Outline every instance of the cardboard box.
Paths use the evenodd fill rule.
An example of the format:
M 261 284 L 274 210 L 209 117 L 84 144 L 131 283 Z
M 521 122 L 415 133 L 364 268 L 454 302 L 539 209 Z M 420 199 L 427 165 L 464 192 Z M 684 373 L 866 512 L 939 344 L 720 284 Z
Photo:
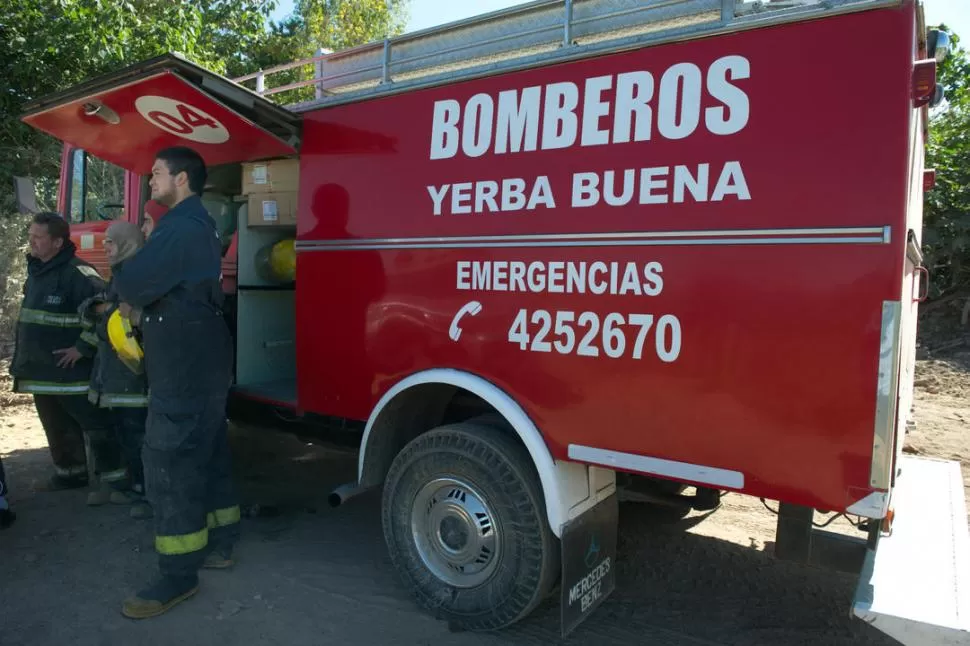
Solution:
M 295 226 L 297 219 L 297 208 L 298 194 L 295 190 L 286 192 L 256 193 L 249 195 L 247 210 L 248 226 Z
M 265 193 L 294 192 L 299 190 L 299 159 L 278 159 L 266 161 L 246 163 L 242 163 L 242 193 L 246 195 L 257 193 Z

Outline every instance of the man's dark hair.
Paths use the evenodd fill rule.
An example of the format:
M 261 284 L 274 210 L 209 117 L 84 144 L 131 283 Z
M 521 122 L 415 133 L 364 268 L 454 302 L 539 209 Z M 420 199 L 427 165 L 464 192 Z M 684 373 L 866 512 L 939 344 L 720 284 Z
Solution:
M 202 193 L 207 179 L 207 171 L 204 160 L 195 150 L 187 147 L 170 147 L 160 151 L 155 155 L 157 159 L 165 162 L 170 173 L 173 177 L 184 171 L 187 175 L 189 187 L 193 193 L 198 195 Z
M 50 236 L 55 239 L 61 239 L 66 243 L 70 237 L 70 226 L 67 220 L 59 214 L 54 212 L 40 212 L 35 215 L 32 222 L 39 225 L 45 225 Z

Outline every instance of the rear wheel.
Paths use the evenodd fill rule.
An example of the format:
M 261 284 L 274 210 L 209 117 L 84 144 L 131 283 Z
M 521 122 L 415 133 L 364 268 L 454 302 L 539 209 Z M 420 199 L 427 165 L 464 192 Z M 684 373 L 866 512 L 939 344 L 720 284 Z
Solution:
M 472 630 L 492 630 L 505 627 L 527 615 L 551 590 L 559 571 L 559 544 L 548 527 L 541 488 L 531 460 L 525 449 L 501 430 L 472 422 L 441 427 L 416 438 L 394 459 L 384 487 L 382 512 L 385 537 L 393 564 L 421 606 L 461 628 Z

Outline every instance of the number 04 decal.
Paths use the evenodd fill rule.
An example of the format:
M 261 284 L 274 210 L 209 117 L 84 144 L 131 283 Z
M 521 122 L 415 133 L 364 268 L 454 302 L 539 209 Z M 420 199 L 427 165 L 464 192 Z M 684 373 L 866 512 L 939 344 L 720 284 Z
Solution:
M 216 119 L 202 110 L 187 103 L 165 97 L 148 95 L 137 98 L 134 106 L 144 118 L 157 127 L 171 134 L 196 142 L 210 144 L 222 144 L 230 139 L 229 131 Z

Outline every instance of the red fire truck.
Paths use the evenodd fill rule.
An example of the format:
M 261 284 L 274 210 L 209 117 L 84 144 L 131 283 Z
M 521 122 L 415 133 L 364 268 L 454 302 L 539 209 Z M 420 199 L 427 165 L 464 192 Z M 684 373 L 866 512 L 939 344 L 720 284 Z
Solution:
M 65 142 L 59 208 L 70 217 L 80 253 L 105 268 L 99 239 L 111 218 L 142 219 L 154 152 L 171 145 L 192 145 L 212 169 L 204 198 L 226 241 L 224 275 L 237 348 L 235 394 L 301 413 L 356 421 L 361 427 L 358 480 L 333 492 L 333 503 L 381 486 L 384 534 L 393 563 L 419 604 L 466 629 L 495 629 L 523 618 L 559 584 L 566 633 L 613 591 L 618 498 L 685 509 L 714 509 L 725 491 L 779 501 L 776 557 L 852 568 L 861 574 L 852 612 L 905 644 L 969 643 L 968 532 L 959 464 L 902 454 L 912 404 L 916 313 L 921 294 L 922 195 L 933 179 L 923 163 L 929 107 L 941 101 L 934 74 L 949 45 L 945 34 L 926 29 L 917 0 L 539 0 L 520 7 L 228 80 L 172 54 L 156 58 L 31 103 L 23 120 Z M 267 248 L 295 240 L 295 279 L 281 280 L 263 272 Z M 859 518 L 859 536 L 824 533 L 811 525 L 817 511 Z M 313 65 L 312 79 L 270 88 L 265 80 L 275 72 Z M 267 97 L 305 85 L 315 97 L 285 107 Z

